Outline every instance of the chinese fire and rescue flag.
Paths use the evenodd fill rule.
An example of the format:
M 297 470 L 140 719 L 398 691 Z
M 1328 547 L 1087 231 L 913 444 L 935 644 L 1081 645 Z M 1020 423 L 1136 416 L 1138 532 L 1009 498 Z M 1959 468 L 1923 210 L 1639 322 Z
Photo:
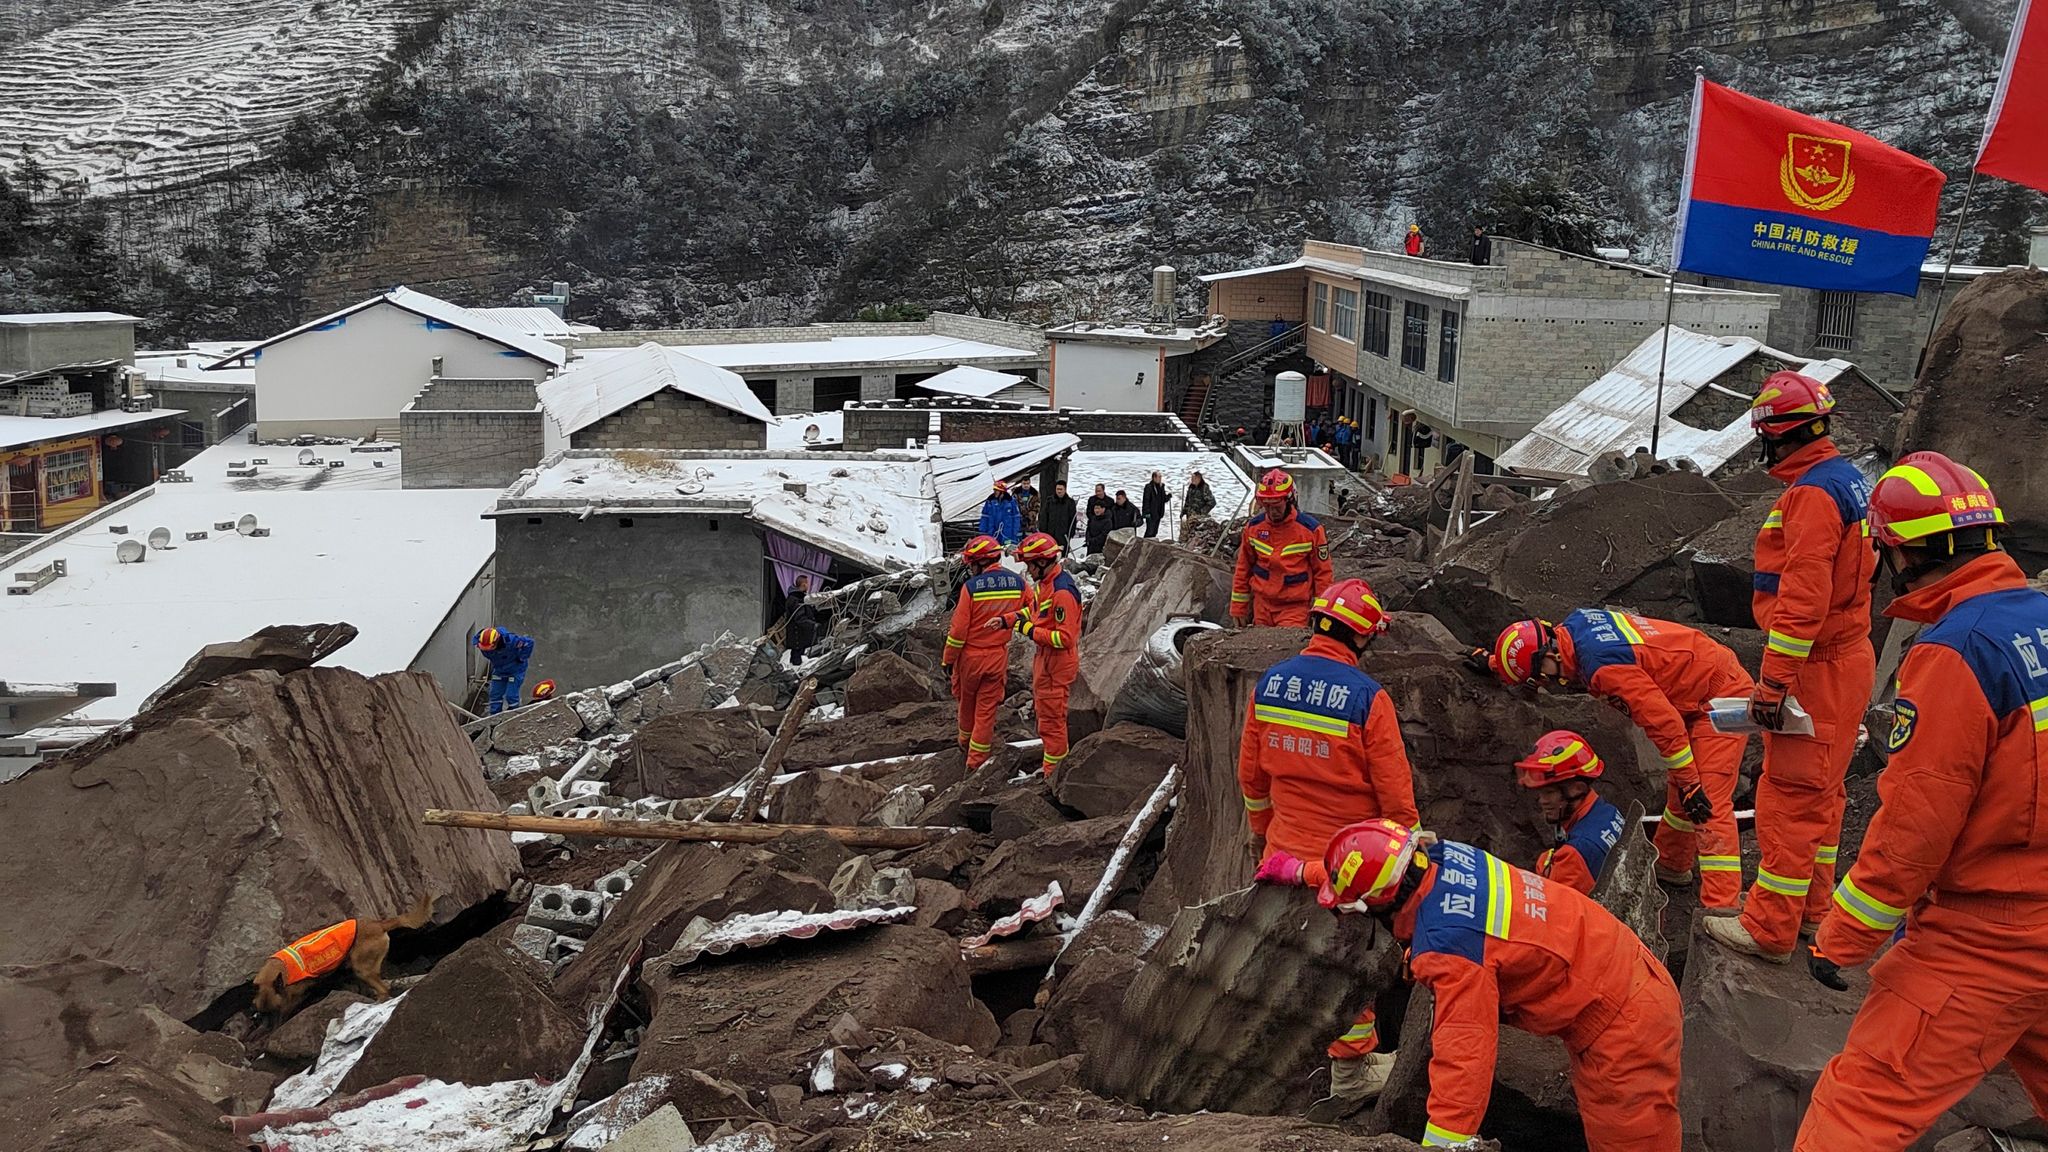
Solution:
M 2048 192 L 2048 6 L 2034 13 L 2032 0 L 2021 0 L 1975 166 L 1979 172 Z
M 1936 221 L 1943 174 L 1930 163 L 1852 130 L 1698 79 L 1675 244 L 1679 271 L 1826 290 L 1914 295 Z

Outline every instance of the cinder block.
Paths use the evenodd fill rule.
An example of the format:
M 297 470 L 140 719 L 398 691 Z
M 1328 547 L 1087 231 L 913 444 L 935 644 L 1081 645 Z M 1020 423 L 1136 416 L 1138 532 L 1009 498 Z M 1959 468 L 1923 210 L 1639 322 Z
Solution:
M 512 940 L 514 947 L 539 962 L 547 963 L 551 961 L 557 934 L 552 930 L 537 924 L 523 923 L 514 929 Z
M 605 908 L 603 900 L 597 893 L 563 886 L 536 886 L 530 900 L 524 923 L 580 940 L 588 937 L 601 923 Z

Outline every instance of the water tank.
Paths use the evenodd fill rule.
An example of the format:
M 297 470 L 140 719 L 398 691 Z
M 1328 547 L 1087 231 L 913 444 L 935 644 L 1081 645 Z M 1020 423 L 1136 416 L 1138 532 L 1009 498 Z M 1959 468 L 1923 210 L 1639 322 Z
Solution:
M 1178 313 L 1175 303 L 1176 287 L 1176 271 L 1172 266 L 1160 265 L 1152 270 L 1153 293 L 1152 312 L 1154 321 L 1160 324 L 1171 324 Z
M 1296 371 L 1281 372 L 1275 377 L 1273 419 L 1277 423 L 1289 423 L 1298 424 L 1304 421 L 1307 379 L 1303 373 Z

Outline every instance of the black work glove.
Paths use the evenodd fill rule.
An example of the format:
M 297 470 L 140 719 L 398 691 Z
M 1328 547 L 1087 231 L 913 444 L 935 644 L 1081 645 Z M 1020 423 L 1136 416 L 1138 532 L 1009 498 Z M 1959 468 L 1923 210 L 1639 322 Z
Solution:
M 1749 701 L 1749 718 L 1764 730 L 1775 732 L 1782 730 L 1785 722 L 1783 707 L 1788 691 L 1784 684 L 1768 679 L 1761 679 Z
M 1680 805 L 1687 819 L 1697 826 L 1702 826 L 1713 817 L 1713 809 L 1711 801 L 1699 783 L 1680 786 L 1679 795 Z
M 1467 669 L 1489 678 L 1493 676 L 1490 654 L 1486 649 L 1474 649 L 1466 655 L 1463 662 Z
M 1808 969 L 1814 980 L 1835 991 L 1847 991 L 1850 987 L 1843 977 L 1840 968 L 1823 953 L 1816 942 L 1808 945 Z

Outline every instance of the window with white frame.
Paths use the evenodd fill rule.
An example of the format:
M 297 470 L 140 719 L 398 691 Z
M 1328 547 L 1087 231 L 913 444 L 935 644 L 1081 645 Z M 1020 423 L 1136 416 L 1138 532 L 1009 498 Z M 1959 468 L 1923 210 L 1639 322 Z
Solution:
M 1355 341 L 1357 335 L 1358 295 L 1357 291 L 1339 288 L 1335 292 L 1331 331 L 1334 336 L 1347 341 Z
M 1327 316 L 1329 286 L 1319 282 L 1314 285 L 1312 317 L 1312 327 L 1319 331 L 1328 331 Z

